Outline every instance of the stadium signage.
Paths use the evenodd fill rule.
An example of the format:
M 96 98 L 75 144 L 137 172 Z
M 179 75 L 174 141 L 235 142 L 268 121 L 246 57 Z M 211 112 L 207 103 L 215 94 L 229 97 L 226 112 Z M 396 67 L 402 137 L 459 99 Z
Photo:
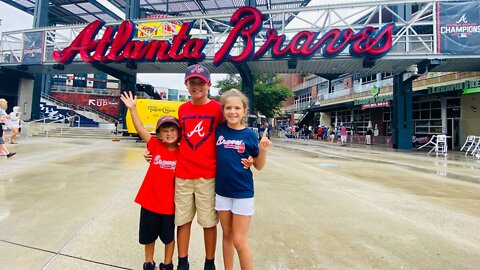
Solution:
M 328 30 L 322 36 L 320 32 L 302 31 L 298 32 L 290 41 L 286 42 L 286 36 L 270 28 L 266 33 L 265 43 L 258 45 L 255 40 L 257 34 L 262 30 L 263 22 L 267 20 L 265 15 L 253 7 L 241 7 L 235 11 L 230 20 L 232 29 L 220 49 L 216 51 L 213 60 L 215 65 L 219 65 L 226 61 L 237 63 L 261 59 L 268 52 L 273 58 L 308 58 L 320 52 L 324 57 L 333 58 L 349 47 L 349 54 L 355 57 L 380 58 L 390 51 L 392 44 L 392 35 L 395 25 L 390 23 L 377 30 L 373 26 L 368 26 L 356 32 L 350 28 L 341 30 L 336 28 Z M 185 22 L 172 40 L 153 40 L 147 41 L 133 40 L 135 32 L 135 24 L 130 21 L 124 21 L 118 26 L 108 26 L 100 39 L 96 39 L 97 35 L 105 23 L 101 19 L 91 23 L 82 30 L 69 46 L 60 51 L 53 51 L 53 60 L 62 63 L 68 64 L 79 54 L 82 61 L 90 63 L 97 62 L 119 62 L 128 60 L 139 61 L 190 61 L 201 62 L 205 57 L 203 51 L 209 40 L 207 39 L 192 38 L 190 32 L 194 22 Z M 242 39 L 244 45 L 238 55 L 231 55 L 232 50 L 238 39 Z M 235 49 L 238 53 L 238 45 Z
M 362 105 L 366 104 L 382 102 L 389 101 L 393 100 L 393 96 L 392 94 L 388 94 L 386 95 L 378 96 L 369 98 L 361 99 L 354 100 L 354 106 L 358 105 Z
M 428 87 L 428 94 L 432 94 L 439 93 L 454 91 L 463 90 L 467 90 L 480 87 L 480 80 L 468 80 L 463 82 L 452 84 L 447 85 L 432 87 Z M 470 93 L 469 91 L 465 91 L 463 92 Z

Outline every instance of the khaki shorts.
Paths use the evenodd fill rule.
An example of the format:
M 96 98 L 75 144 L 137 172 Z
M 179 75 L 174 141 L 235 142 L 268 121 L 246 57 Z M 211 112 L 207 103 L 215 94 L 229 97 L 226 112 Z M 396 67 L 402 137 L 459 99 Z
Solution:
M 215 178 L 184 179 L 180 178 L 175 178 L 175 225 L 180 226 L 192 221 L 196 212 L 198 213 L 197 218 L 199 224 L 204 228 L 210 228 L 218 224 L 218 216 L 215 207 Z

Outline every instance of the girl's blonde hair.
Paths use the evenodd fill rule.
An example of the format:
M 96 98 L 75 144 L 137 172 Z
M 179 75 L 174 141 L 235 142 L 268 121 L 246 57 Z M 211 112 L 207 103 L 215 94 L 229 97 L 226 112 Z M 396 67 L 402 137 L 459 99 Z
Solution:
M 245 124 L 246 124 L 246 118 L 248 114 L 248 109 L 249 103 L 248 99 L 245 94 L 244 94 L 240 91 L 234 88 L 231 89 L 223 93 L 222 94 L 220 98 L 220 102 L 222 106 L 222 110 L 224 110 L 224 107 L 228 98 L 231 97 L 239 97 L 241 100 L 244 106 L 246 113 L 245 117 L 242 119 L 242 123 Z

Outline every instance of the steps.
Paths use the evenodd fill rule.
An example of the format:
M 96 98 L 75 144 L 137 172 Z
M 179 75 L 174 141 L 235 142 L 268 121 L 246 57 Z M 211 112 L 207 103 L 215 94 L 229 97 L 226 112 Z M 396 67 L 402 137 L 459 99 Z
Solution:
M 121 135 L 114 136 L 111 129 L 106 129 L 91 127 L 67 127 L 62 128 L 58 128 L 52 129 L 48 131 L 48 134 L 44 133 L 41 133 L 35 136 L 57 137 L 70 138 L 85 138 L 106 139 L 112 139 L 116 137 L 121 137 Z

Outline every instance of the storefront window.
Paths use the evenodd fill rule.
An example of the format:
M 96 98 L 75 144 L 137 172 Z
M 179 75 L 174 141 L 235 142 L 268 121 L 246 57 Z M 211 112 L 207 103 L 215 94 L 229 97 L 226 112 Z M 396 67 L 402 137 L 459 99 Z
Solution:
M 433 119 L 437 118 L 441 118 L 441 109 L 432 109 L 431 112 L 431 118 Z

